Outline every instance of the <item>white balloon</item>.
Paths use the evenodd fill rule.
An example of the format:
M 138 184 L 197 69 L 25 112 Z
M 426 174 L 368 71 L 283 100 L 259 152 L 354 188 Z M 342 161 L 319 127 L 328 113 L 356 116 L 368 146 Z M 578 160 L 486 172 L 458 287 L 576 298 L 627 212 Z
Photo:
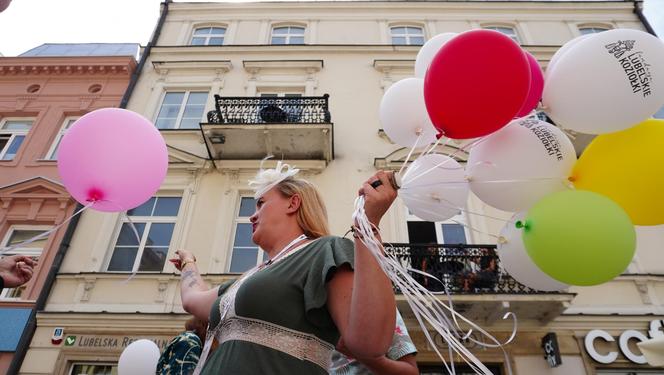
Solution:
M 432 221 L 443 221 L 459 214 L 466 205 L 469 193 L 469 188 L 465 176 L 464 168 L 455 160 L 447 156 L 439 154 L 429 154 L 420 157 L 411 164 L 402 178 L 399 194 L 411 212 L 423 220 Z
M 404 147 L 413 147 L 417 141 L 417 146 L 425 146 L 435 141 L 437 132 L 430 120 L 425 106 L 423 90 L 423 80 L 418 78 L 406 78 L 395 83 L 389 87 L 382 98 L 379 110 L 380 120 L 385 132 L 392 141 Z
M 466 168 L 470 179 L 470 189 L 484 202 L 496 208 L 506 211 L 514 212 L 528 209 L 540 199 L 554 192 L 567 189 L 569 184 L 568 180 L 577 158 L 573 145 L 567 136 L 555 126 L 533 118 L 527 118 L 513 121 L 505 127 L 482 140 L 471 149 Z
M 664 103 L 664 42 L 649 34 L 638 30 L 626 29 L 615 29 L 592 35 L 578 42 L 558 59 L 545 81 L 542 101 L 548 115 L 560 126 L 583 133 L 600 134 L 618 131 L 628 128 L 652 116 Z
M 439 34 L 428 40 L 421 48 L 417 55 L 415 63 L 415 76 L 419 78 L 424 78 L 431 62 L 442 46 L 448 41 L 457 35 L 457 33 L 448 32 L 446 33 Z
M 501 265 L 507 273 L 520 283 L 533 289 L 541 291 L 559 291 L 569 288 L 569 285 L 560 282 L 552 278 L 538 268 L 527 253 L 523 242 L 521 229 L 516 228 L 514 223 L 518 220 L 523 220 L 526 216 L 526 212 L 516 214 L 512 218 L 512 222 L 506 224 L 500 234 L 501 237 L 497 246 L 498 253 Z
M 577 37 L 567 42 L 561 46 L 561 48 L 556 51 L 552 57 L 547 65 L 546 71 L 544 73 L 544 78 L 547 79 L 550 74 L 553 70 L 558 60 L 574 46 L 581 41 L 594 34 L 585 34 Z
M 160 355 L 160 351 L 156 344 L 153 341 L 145 339 L 141 339 L 132 343 L 125 348 L 121 354 L 118 363 L 118 375 L 151 375 L 155 374 Z

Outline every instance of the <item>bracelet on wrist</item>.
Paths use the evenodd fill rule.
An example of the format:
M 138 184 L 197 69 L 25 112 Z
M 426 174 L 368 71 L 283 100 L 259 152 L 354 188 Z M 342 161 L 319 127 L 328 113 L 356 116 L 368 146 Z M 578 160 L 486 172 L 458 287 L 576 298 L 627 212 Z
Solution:
M 185 269 L 183 268 L 188 264 L 195 264 L 196 262 L 195 258 L 194 260 L 185 260 L 181 262 L 181 269 Z

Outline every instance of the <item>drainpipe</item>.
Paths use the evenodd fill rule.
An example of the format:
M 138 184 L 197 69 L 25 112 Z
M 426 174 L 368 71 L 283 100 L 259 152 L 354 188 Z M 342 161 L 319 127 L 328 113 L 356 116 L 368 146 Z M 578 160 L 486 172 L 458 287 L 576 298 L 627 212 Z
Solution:
M 156 27 L 151 38 L 151 39 L 143 52 L 138 65 L 132 74 L 128 87 L 124 94 L 120 104 L 120 108 L 126 108 L 129 100 L 133 92 L 140 75 L 153 46 L 157 44 L 159 37 L 169 9 L 169 5 L 173 0 L 166 0 L 162 5 L 161 13 Z
M 8 370 L 7 374 L 18 374 L 21 366 L 33 337 L 37 325 L 36 316 L 37 311 L 43 311 L 47 300 L 63 260 L 69 247 L 74 232 L 78 224 L 81 215 L 78 215 L 72 219 L 67 228 L 67 230 L 50 269 L 35 306 L 32 310 L 27 323 L 17 347 Z M 152 48 L 157 42 L 159 37 L 168 12 L 168 8 L 172 0 L 165 0 L 162 4 L 161 14 L 154 32 L 140 59 L 139 64 L 132 74 L 129 84 L 120 103 L 119 108 L 126 108 L 130 97 L 133 92 L 143 67 Z M 78 204 L 74 212 L 82 209 L 84 205 Z
M 35 332 L 37 323 L 36 318 L 37 311 L 42 311 L 45 305 L 65 255 L 68 249 L 75 230 L 78 224 L 81 214 L 79 214 L 70 221 L 62 241 L 37 300 L 35 306 L 31 311 L 28 321 L 24 329 L 16 350 L 13 357 L 9 368 L 7 374 L 17 374 L 23 361 Z M 81 210 L 84 206 L 79 203 L 75 208 L 74 212 Z
M 647 31 L 649 33 L 655 36 L 657 36 L 656 32 L 655 31 L 645 16 L 642 9 L 642 4 L 643 4 L 641 0 L 635 0 L 634 3 L 634 12 L 642 23 Z

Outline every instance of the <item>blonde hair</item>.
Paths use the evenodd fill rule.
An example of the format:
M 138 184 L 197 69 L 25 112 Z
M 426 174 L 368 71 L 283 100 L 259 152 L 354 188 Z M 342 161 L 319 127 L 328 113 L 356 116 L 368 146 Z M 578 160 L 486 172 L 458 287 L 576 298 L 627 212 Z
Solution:
M 306 236 L 310 238 L 318 238 L 330 234 L 327 215 L 327 211 L 323 200 L 319 192 L 313 184 L 305 180 L 291 177 L 287 177 L 275 185 L 276 191 L 280 192 L 284 197 L 289 198 L 297 194 L 300 198 L 300 206 L 297 213 L 297 223 L 303 231 Z

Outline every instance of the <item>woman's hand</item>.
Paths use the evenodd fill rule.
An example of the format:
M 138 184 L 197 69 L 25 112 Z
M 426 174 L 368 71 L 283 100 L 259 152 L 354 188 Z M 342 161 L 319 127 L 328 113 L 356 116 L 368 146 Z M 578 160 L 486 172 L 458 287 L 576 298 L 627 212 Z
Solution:
M 397 196 L 397 192 L 392 185 L 390 179 L 392 172 L 386 172 L 381 170 L 364 182 L 358 193 L 365 196 L 365 213 L 370 222 L 376 226 L 378 226 L 381 219 L 396 198 Z M 378 180 L 380 180 L 382 184 L 374 188 L 370 184 Z
M 182 267 L 185 262 L 195 262 L 196 258 L 190 251 L 186 250 L 178 250 L 174 253 L 178 256 L 175 258 L 169 259 L 169 262 L 173 263 L 176 268 L 178 271 L 182 271 Z
M 0 260 L 0 275 L 3 279 L 5 287 L 12 288 L 17 287 L 26 283 L 30 280 L 33 274 L 33 269 L 38 263 L 28 256 L 18 255 L 14 255 L 12 256 L 7 256 L 1 259 Z

